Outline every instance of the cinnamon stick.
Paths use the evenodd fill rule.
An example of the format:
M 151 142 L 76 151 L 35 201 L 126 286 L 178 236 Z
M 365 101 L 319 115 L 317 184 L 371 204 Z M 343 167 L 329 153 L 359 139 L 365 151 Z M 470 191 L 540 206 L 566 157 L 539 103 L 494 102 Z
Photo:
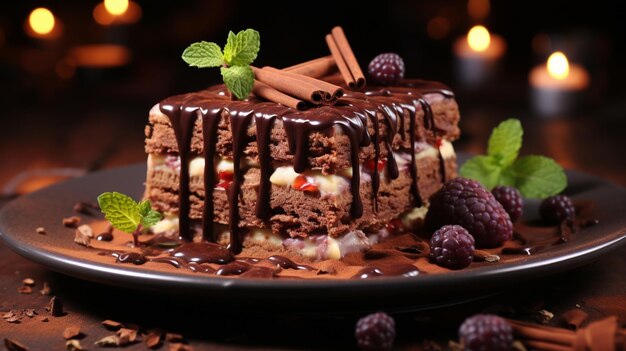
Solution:
M 331 56 L 325 56 L 288 67 L 284 68 L 283 71 L 288 71 L 292 73 L 300 74 L 306 76 L 314 78 L 321 78 L 329 75 L 335 72 L 336 68 L 335 59 Z
M 253 94 L 257 96 L 273 102 L 278 103 L 291 108 L 298 110 L 304 110 L 307 108 L 307 104 L 303 101 L 292 97 L 281 92 L 273 88 L 268 85 L 257 80 L 255 80 L 253 90 Z
M 338 26 L 332 29 L 330 38 L 326 35 L 326 40 L 333 57 L 343 75 L 347 85 L 351 88 L 355 88 L 360 89 L 364 87 L 366 82 L 365 77 L 353 52 L 342 28 Z M 350 74 L 344 73 L 341 67 L 345 64 L 348 69 Z M 336 45 L 336 49 L 332 48 Z M 331 44 L 334 42 L 335 45 Z
M 343 96 L 344 92 L 342 88 L 336 85 L 329 83 L 325 81 L 310 77 L 305 75 L 294 73 L 290 71 L 281 71 L 277 69 L 272 67 L 267 66 L 262 69 L 269 70 L 284 73 L 294 79 L 308 83 L 319 87 L 327 93 L 330 94 L 324 94 L 325 101 L 336 100 L 342 96 Z
M 291 77 L 285 72 L 274 70 L 261 69 L 253 66 L 253 71 L 257 80 L 262 82 L 283 93 L 293 97 L 310 102 L 314 104 L 318 105 L 324 102 L 324 91 L 319 87 L 306 82 L 300 81 Z
M 336 65 L 345 82 L 348 87 L 352 88 L 356 87 L 356 82 L 347 64 L 343 58 L 335 40 L 331 34 L 327 34 L 325 39 L 333 57 L 335 59 Z
M 573 350 L 572 346 L 565 346 L 554 344 L 547 342 L 538 341 L 530 340 L 526 340 L 522 342 L 524 344 L 530 348 L 535 350 L 550 351 L 573 351 Z

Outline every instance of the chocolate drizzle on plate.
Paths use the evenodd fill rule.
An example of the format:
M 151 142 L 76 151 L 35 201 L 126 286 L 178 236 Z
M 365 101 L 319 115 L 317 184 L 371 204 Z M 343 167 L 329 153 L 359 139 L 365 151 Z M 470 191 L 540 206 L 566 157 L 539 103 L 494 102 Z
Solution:
M 204 179 L 203 239 L 216 243 L 217 237 L 212 224 L 214 220 L 212 194 L 216 183 L 214 159 L 217 141 L 217 130 L 221 119 L 228 118 L 232 134 L 232 144 L 234 171 L 233 182 L 228 186 L 230 244 L 228 249 L 234 254 L 241 252 L 244 229 L 239 227 L 239 204 L 244 171 L 242 163 L 246 146 L 252 141 L 247 132 L 253 121 L 256 129 L 261 178 L 257 197 L 256 214 L 260 219 L 267 220 L 271 214 L 269 178 L 272 172 L 270 149 L 270 133 L 274 122 L 278 119 L 282 121 L 287 137 L 290 151 L 294 156 L 293 167 L 296 172 L 302 173 L 308 167 L 309 135 L 314 132 L 324 132 L 335 126 L 339 127 L 350 141 L 352 174 L 350 185 L 352 200 L 350 212 L 355 219 L 363 215 L 363 207 L 359 189 L 360 183 L 360 170 L 359 154 L 360 148 L 375 143 L 374 165 L 380 160 L 380 131 L 377 113 L 383 114 L 388 132 L 384 142 L 387 153 L 387 174 L 392 179 L 397 179 L 399 170 L 392 154 L 392 140 L 398 133 L 404 141 L 408 132 L 411 143 L 411 162 L 410 169 L 412 181 L 411 190 L 415 206 L 422 206 L 422 200 L 419 194 L 417 167 L 415 158 L 416 128 L 417 109 L 423 109 L 426 128 L 436 136 L 438 132 L 426 94 L 439 94 L 450 98 L 454 94 L 440 83 L 417 80 L 410 80 L 397 87 L 371 87 L 362 92 L 349 92 L 333 106 L 323 106 L 303 111 L 298 111 L 272 102 L 261 102 L 252 98 L 245 101 L 231 101 L 225 88 L 221 86 L 198 92 L 172 97 L 160 102 L 160 109 L 169 119 L 175 133 L 181 162 L 179 191 L 179 231 L 182 237 L 188 240 L 192 239 L 189 218 L 190 204 L 189 163 L 191 156 L 191 140 L 196 122 L 199 118 L 202 127 L 203 141 L 203 155 L 205 160 Z M 372 179 L 374 211 L 376 211 L 376 198 L 380 179 L 379 170 L 375 165 Z M 409 117 L 409 131 L 405 131 L 405 114 Z M 367 130 L 370 123 L 375 131 L 373 135 Z M 439 156 L 443 167 L 443 159 L 440 152 Z M 442 170 L 443 180 L 446 170 Z

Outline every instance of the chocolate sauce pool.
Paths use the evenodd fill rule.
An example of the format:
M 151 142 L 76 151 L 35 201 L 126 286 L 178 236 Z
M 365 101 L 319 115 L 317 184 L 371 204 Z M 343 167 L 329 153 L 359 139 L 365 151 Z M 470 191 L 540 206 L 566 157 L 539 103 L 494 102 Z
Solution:
M 327 130 L 338 125 L 350 140 L 352 169 L 359 170 L 359 148 L 375 143 L 375 165 L 380 158 L 380 130 L 376 113 L 382 113 L 389 133 L 384 141 L 387 152 L 391 155 L 391 142 L 398 133 L 404 141 L 409 133 L 411 145 L 411 191 L 415 206 L 422 206 L 417 184 L 418 177 L 415 156 L 415 134 L 417 110 L 421 108 L 424 113 L 424 125 L 429 132 L 436 136 L 441 132 L 435 124 L 430 104 L 424 94 L 439 94 L 445 97 L 454 97 L 453 93 L 440 83 L 417 80 L 406 80 L 403 86 L 383 88 L 368 88 L 363 92 L 349 92 L 333 106 L 323 106 L 300 112 L 275 103 L 253 100 L 231 101 L 223 86 L 193 93 L 171 97 L 160 102 L 160 109 L 169 119 L 175 133 L 181 164 L 179 191 L 179 231 L 184 239 L 191 240 L 189 217 L 190 204 L 189 175 L 189 163 L 191 155 L 191 141 L 196 121 L 201 120 L 203 139 L 203 155 L 205 160 L 204 189 L 213 189 L 216 184 L 214 158 L 217 141 L 217 130 L 219 122 L 224 116 L 228 118 L 231 126 L 234 173 L 233 180 L 228 189 L 230 244 L 228 249 L 234 254 L 241 253 L 243 234 L 239 224 L 239 201 L 243 179 L 243 172 L 240 168 L 244 150 L 249 142 L 247 131 L 253 120 L 256 130 L 256 138 L 260 163 L 260 181 L 255 215 L 266 221 L 270 215 L 270 183 L 269 178 L 272 173 L 270 149 L 270 133 L 274 122 L 278 119 L 282 121 L 287 137 L 290 151 L 294 156 L 293 167 L 296 172 L 301 173 L 308 167 L 309 135 L 313 132 Z M 353 218 L 361 217 L 363 211 L 359 188 L 360 182 L 360 172 L 353 172 L 350 182 L 352 200 L 350 212 Z M 203 238 L 214 243 L 217 239 L 213 226 L 213 201 L 205 198 L 203 212 Z M 379 169 L 374 166 L 372 182 L 375 212 L 379 180 Z M 392 156 L 387 158 L 387 171 L 392 179 L 398 178 L 398 168 Z M 409 131 L 405 131 L 405 113 L 409 119 Z M 368 123 L 373 125 L 374 135 L 369 135 Z M 442 178 L 445 182 L 445 168 L 442 166 Z M 439 151 L 440 164 L 444 165 L 443 157 Z

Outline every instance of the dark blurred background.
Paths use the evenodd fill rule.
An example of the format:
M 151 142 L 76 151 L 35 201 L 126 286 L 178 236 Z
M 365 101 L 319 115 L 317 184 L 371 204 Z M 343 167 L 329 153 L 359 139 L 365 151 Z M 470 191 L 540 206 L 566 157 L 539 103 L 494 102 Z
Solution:
M 455 144 L 460 151 L 483 152 L 490 129 L 504 118 L 519 117 L 526 128 L 525 154 L 540 152 L 556 158 L 565 167 L 579 169 L 626 185 L 626 164 L 621 158 L 625 149 L 622 136 L 626 122 L 625 65 L 626 1 L 599 1 L 578 3 L 571 1 L 527 1 L 521 2 L 480 0 L 382 1 L 369 4 L 358 2 L 288 2 L 206 1 L 164 2 L 133 0 L 121 14 L 115 15 L 115 1 L 108 12 L 102 1 L 25 1 L 0 3 L 0 170 L 0 185 L 5 194 L 28 191 L 50 182 L 36 179 L 44 173 L 47 179 L 79 175 L 86 171 L 143 161 L 143 129 L 150 107 L 166 96 L 199 89 L 220 82 L 218 70 L 190 68 L 179 58 L 185 47 L 193 42 L 203 40 L 224 44 L 229 30 L 256 29 L 261 33 L 261 51 L 255 64 L 283 67 L 329 54 L 323 37 L 335 25 L 343 26 L 363 69 L 377 53 L 392 51 L 401 55 L 406 62 L 407 76 L 443 81 L 456 91 L 462 114 L 463 137 Z M 530 71 L 556 50 L 564 51 L 571 63 L 580 64 L 591 76 L 587 88 L 577 96 L 575 109 L 545 117 L 534 108 L 528 79 Z M 455 42 L 476 24 L 482 24 L 506 42 L 506 54 L 489 64 L 494 68 L 488 80 L 479 84 L 466 84 L 460 76 L 459 56 L 453 48 Z M 29 14 L 38 7 L 45 7 L 53 13 L 55 24 L 50 33 L 37 34 L 29 24 Z

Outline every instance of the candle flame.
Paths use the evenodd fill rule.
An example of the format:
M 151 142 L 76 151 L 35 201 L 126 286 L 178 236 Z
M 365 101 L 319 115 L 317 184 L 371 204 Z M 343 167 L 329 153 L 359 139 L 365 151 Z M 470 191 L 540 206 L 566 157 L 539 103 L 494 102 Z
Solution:
M 46 8 L 36 8 L 30 13 L 28 21 L 29 25 L 34 32 L 41 35 L 49 34 L 53 29 L 55 25 L 55 20 L 54 16 L 51 11 Z
M 470 48 L 475 51 L 479 52 L 483 52 L 489 47 L 491 40 L 489 31 L 483 26 L 477 25 L 470 29 L 467 35 L 467 40 Z
M 569 73 L 569 63 L 567 57 L 561 52 L 557 51 L 550 55 L 547 61 L 547 69 L 550 76 L 558 80 L 562 80 L 568 77 Z
M 117 16 L 124 14 L 127 10 L 129 6 L 129 1 L 127 0 L 104 0 L 104 5 L 107 11 L 111 14 Z

